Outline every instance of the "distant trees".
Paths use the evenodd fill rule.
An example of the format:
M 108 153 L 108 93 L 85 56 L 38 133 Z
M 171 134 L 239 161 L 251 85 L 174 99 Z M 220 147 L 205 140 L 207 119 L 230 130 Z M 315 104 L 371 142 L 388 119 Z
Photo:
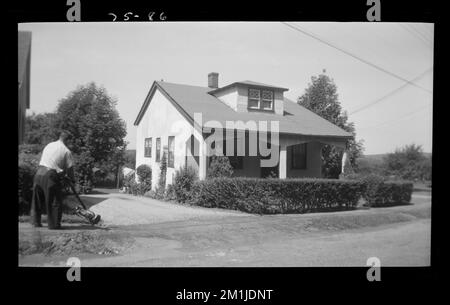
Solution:
M 421 145 L 410 144 L 395 150 L 395 152 L 387 154 L 384 158 L 384 166 L 386 174 L 400 177 L 403 179 L 413 180 L 417 179 L 420 180 L 431 180 L 431 174 L 432 170 L 431 163 L 431 158 L 424 155 Z
M 55 113 L 50 113 L 34 114 L 34 113 L 26 117 L 25 124 L 25 136 L 24 143 L 37 145 L 39 148 L 43 148 L 47 144 L 57 138 L 56 132 L 54 129 L 54 121 L 56 116 Z
M 311 82 L 303 95 L 298 98 L 297 103 L 302 106 L 310 110 L 353 135 L 355 138 L 356 134 L 354 123 L 348 121 L 347 113 L 342 108 L 338 99 L 337 87 L 332 79 L 323 73 L 318 76 L 312 76 Z M 341 171 L 342 152 L 340 152 L 333 146 L 325 145 L 322 151 L 323 166 L 322 167 L 324 177 L 329 178 L 338 178 Z M 362 155 L 363 149 L 363 140 L 357 141 L 354 138 L 348 141 L 348 150 L 350 163 L 354 169 L 357 166 L 356 159 Z

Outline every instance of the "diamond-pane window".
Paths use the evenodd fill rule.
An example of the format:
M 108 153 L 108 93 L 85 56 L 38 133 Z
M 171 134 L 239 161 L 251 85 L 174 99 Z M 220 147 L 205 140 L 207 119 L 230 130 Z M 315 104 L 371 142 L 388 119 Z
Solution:
M 267 100 L 272 101 L 273 99 L 273 93 L 272 91 L 268 91 L 264 90 L 263 92 L 262 90 L 262 98 L 263 100 Z
M 255 99 L 259 100 L 260 98 L 260 91 L 255 89 L 249 89 L 249 98 L 251 99 Z

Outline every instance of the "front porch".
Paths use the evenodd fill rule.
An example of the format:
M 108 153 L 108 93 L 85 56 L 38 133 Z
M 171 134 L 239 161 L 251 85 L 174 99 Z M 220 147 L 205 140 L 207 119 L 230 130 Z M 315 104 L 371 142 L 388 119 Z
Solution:
M 303 177 L 318 178 L 322 178 L 322 148 L 326 145 L 332 145 L 344 151 L 348 138 L 325 137 L 282 134 L 279 135 L 278 143 L 272 150 L 270 140 L 266 141 L 254 136 L 249 135 L 248 132 L 243 136 L 226 137 L 216 140 L 212 144 L 205 135 L 202 141 L 198 141 L 194 136 L 186 144 L 186 164 L 195 168 L 198 172 L 201 180 L 206 178 L 210 162 L 211 156 L 216 155 L 221 155 L 228 156 L 234 172 L 233 176 L 240 177 L 253 177 L 257 178 L 276 177 L 283 179 L 288 178 L 298 178 Z M 267 155 L 269 149 L 275 153 L 274 157 L 275 162 L 268 166 L 263 165 L 264 160 L 271 159 L 271 155 Z M 252 138 L 258 140 L 257 151 L 249 149 L 249 143 Z M 233 142 L 234 152 L 228 148 L 227 153 L 227 144 Z M 259 151 L 262 143 L 266 151 Z

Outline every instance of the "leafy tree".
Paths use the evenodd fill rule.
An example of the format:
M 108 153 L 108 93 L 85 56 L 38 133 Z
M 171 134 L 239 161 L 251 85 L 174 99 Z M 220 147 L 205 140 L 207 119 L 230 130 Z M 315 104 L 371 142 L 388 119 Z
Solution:
M 231 165 L 228 157 L 224 156 L 217 156 L 213 155 L 215 156 L 211 156 L 211 160 L 210 165 L 208 169 L 207 178 L 226 177 L 231 177 L 233 174 L 233 169 L 232 165 Z
M 386 174 L 400 177 L 403 179 L 412 179 L 431 180 L 431 159 L 426 157 L 423 152 L 421 145 L 410 144 L 394 151 L 396 152 L 387 154 L 384 158 L 384 165 L 386 170 Z
M 332 79 L 323 73 L 318 76 L 312 76 L 311 82 L 303 95 L 298 98 L 298 104 L 308 109 L 353 135 L 354 137 L 348 141 L 347 146 L 348 153 L 351 166 L 355 169 L 357 168 L 356 159 L 362 154 L 363 148 L 363 141 L 355 141 L 356 134 L 355 127 L 353 122 L 348 122 L 348 115 L 342 108 L 338 98 L 337 87 Z M 342 152 L 341 152 L 333 146 L 325 145 L 322 151 L 322 158 L 323 164 L 322 168 L 324 177 L 329 178 L 338 178 L 341 171 Z
M 105 88 L 97 86 L 94 81 L 84 86 L 80 86 L 75 90 L 71 92 L 64 98 L 60 100 L 55 114 L 55 118 L 53 122 L 54 130 L 58 131 L 65 128 L 69 133 L 68 143 L 67 145 L 76 156 L 77 163 L 75 168 L 78 181 L 81 185 L 83 191 L 88 191 L 92 185 L 93 179 L 92 169 L 97 165 L 108 163 L 117 170 L 117 163 L 123 163 L 123 155 L 125 151 L 126 144 L 124 138 L 126 135 L 126 129 L 125 122 L 120 118 L 116 108 L 116 100 L 109 96 Z
M 26 117 L 25 122 L 25 138 L 24 142 L 27 144 L 33 144 L 38 145 L 40 149 L 50 142 L 55 140 L 57 137 L 56 130 L 55 132 L 54 127 L 55 113 L 48 113 L 36 114 L 34 113 Z

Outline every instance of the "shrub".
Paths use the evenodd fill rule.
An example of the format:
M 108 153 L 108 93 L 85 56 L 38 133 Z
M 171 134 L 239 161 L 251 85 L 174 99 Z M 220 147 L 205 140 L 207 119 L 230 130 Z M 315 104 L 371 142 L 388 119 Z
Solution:
M 140 182 L 150 182 L 151 185 L 152 175 L 152 170 L 148 165 L 144 164 L 141 165 L 137 167 L 139 168 L 136 169 L 136 173 L 138 177 Z
M 144 195 L 146 192 L 151 190 L 152 184 L 152 170 L 148 165 L 144 164 L 142 164 L 136 169 L 136 173 L 138 177 L 139 181 L 138 191 L 140 195 Z
M 356 207 L 364 188 L 363 184 L 358 181 L 319 179 L 268 179 L 235 177 L 237 178 L 216 178 L 195 182 L 190 203 L 201 206 L 224 208 L 262 214 L 283 213 L 300 213 Z
M 345 179 L 361 181 L 364 185 L 364 191 L 362 196 L 369 206 L 384 206 L 389 205 L 402 204 L 410 202 L 413 189 L 413 183 L 399 180 L 393 180 L 397 177 L 386 177 L 375 174 L 363 175 L 365 174 L 353 174 L 345 176 Z
M 40 158 L 40 154 L 37 154 L 38 150 L 36 145 L 20 145 L 19 148 L 18 181 L 18 203 L 19 215 L 29 214 L 31 203 L 33 182 L 34 176 L 37 170 Z
M 158 182 L 158 188 L 162 189 L 163 190 L 165 189 L 166 181 L 167 166 L 167 162 L 166 153 L 164 152 L 161 159 L 160 166 L 160 174 Z
M 175 199 L 180 202 L 185 202 L 190 200 L 191 196 L 191 192 L 194 182 L 198 179 L 197 173 L 195 169 L 189 166 L 185 166 L 176 171 L 172 187 Z
M 367 202 L 371 206 L 387 206 L 392 205 L 409 203 L 410 202 L 413 189 L 413 183 L 409 182 L 401 181 L 385 181 L 383 182 L 377 183 L 369 185 L 366 185 L 366 190 L 363 195 L 363 197 Z
M 233 175 L 233 169 L 229 161 L 228 157 L 224 156 L 212 156 L 210 165 L 208 169 L 207 177 L 209 178 L 230 177 Z

